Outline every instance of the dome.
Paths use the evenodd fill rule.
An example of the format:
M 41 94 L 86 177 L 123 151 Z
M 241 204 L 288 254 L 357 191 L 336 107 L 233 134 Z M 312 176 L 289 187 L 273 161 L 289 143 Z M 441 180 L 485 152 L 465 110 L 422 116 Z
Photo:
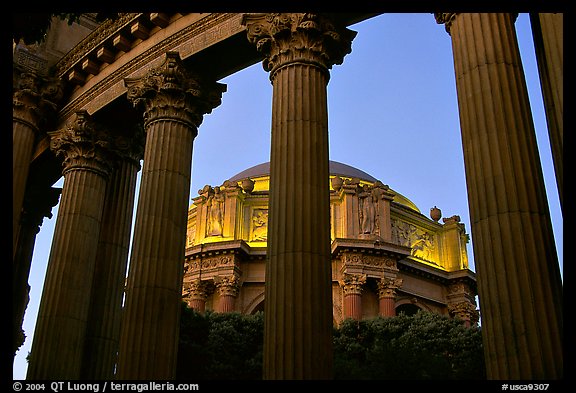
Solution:
M 335 176 L 341 176 L 347 178 L 356 178 L 371 183 L 375 183 L 378 179 L 359 169 L 352 166 L 331 160 L 329 164 L 330 175 Z M 228 180 L 233 181 L 240 181 L 244 179 L 251 178 L 265 177 L 270 175 L 270 162 L 266 162 L 254 166 L 238 173 Z M 396 191 L 392 190 L 395 194 L 394 201 L 420 213 L 420 211 L 414 203 L 404 196 Z
M 358 178 L 366 181 L 373 182 L 377 181 L 377 179 L 363 171 L 351 166 L 335 161 L 330 161 L 329 166 L 330 174 L 335 175 L 352 178 Z M 237 174 L 230 179 L 232 181 L 237 181 L 248 178 L 267 176 L 270 174 L 270 162 L 266 162 L 247 169 Z

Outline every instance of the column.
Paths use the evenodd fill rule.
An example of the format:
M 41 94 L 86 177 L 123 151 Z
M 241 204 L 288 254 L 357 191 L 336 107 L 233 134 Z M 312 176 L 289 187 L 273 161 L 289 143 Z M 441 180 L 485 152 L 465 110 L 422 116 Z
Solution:
M 562 377 L 563 360 L 562 331 L 562 286 L 545 189 L 525 81 L 514 28 L 515 15 L 494 13 L 484 14 L 436 14 L 437 22 L 444 23 L 452 38 L 452 42 L 467 186 L 482 323 L 488 379 L 553 379 Z
M 560 203 L 562 208 L 563 196 L 563 88 L 564 84 L 563 77 L 563 13 L 531 13 L 530 17 L 542 91 L 548 127 L 549 137 L 555 172 Z
M 330 254 L 328 125 L 326 88 L 329 78 L 329 70 L 333 64 L 341 64 L 345 55 L 351 51 L 351 42 L 356 32 L 334 26 L 328 19 L 316 14 L 245 14 L 242 22 L 247 28 L 248 39 L 265 57 L 263 63 L 273 85 L 268 243 L 266 271 L 263 379 L 328 379 L 333 377 L 331 262 Z
M 144 127 L 146 134 L 146 143 L 126 293 L 126 299 L 121 331 L 117 375 L 118 379 L 152 379 L 167 380 L 175 377 L 182 292 L 183 270 L 193 142 L 204 115 L 219 105 L 225 85 L 206 81 L 186 70 L 177 52 L 168 52 L 164 62 L 140 78 L 125 80 L 128 100 L 144 111 Z
M 60 380 L 79 379 L 84 348 L 99 233 L 107 179 L 111 171 L 114 156 L 108 148 L 109 142 L 107 133 L 92 121 L 86 111 L 80 111 L 64 129 L 50 133 L 51 139 L 50 146 L 57 156 L 63 158 L 63 167 L 64 183 L 37 321 L 29 364 L 27 378 L 35 380 L 44 379 Z
M 16 249 L 19 222 L 29 170 L 29 166 L 32 159 L 35 143 L 41 129 L 47 125 L 47 121 L 55 114 L 56 104 L 62 95 L 62 89 L 59 80 L 42 78 L 32 73 L 21 73 L 14 82 L 15 88 L 13 94 L 13 145 L 12 149 L 13 167 L 13 254 Z
M 114 138 L 114 146 L 120 158 L 118 166 L 112 173 L 106 192 L 104 208 L 96 260 L 85 351 L 82 369 L 82 379 L 91 380 L 112 380 L 117 356 L 121 322 L 121 316 L 130 240 L 137 173 L 139 169 L 144 147 L 144 136 L 142 128 L 136 127 L 136 131 L 131 135 L 122 135 Z
M 189 307 L 201 313 L 205 312 L 205 307 L 206 301 L 209 295 L 209 287 L 208 283 L 198 279 L 190 282 L 189 293 L 189 301 L 188 303 Z
M 362 318 L 362 295 L 363 287 L 366 282 L 366 274 L 344 274 L 344 278 L 339 282 L 343 289 L 344 302 L 344 318 L 351 318 L 360 321 Z
M 451 304 L 448 305 L 449 314 L 453 317 L 457 318 L 463 321 L 464 325 L 469 328 L 478 321 L 478 313 L 475 305 L 469 302 L 465 301 L 460 302 Z
M 218 309 L 218 312 L 226 313 L 235 311 L 235 300 L 238 295 L 240 287 L 239 279 L 234 274 L 229 276 L 220 276 L 216 277 L 215 282 L 216 287 L 218 290 L 220 298 Z
M 30 288 L 28 281 L 31 265 L 35 240 L 43 221 L 44 217 L 52 218 L 51 210 L 58 202 L 61 192 L 61 188 L 43 187 L 38 188 L 34 187 L 28 191 L 24 200 L 20 222 L 17 246 L 14 256 L 13 275 L 13 349 L 14 356 L 25 340 L 25 336 L 22 326 L 26 309 L 29 301 L 29 296 Z
M 383 277 L 378 283 L 379 309 L 379 316 L 384 317 L 391 317 L 396 316 L 395 305 L 396 294 L 396 290 L 402 285 L 404 279 L 398 278 L 393 278 Z

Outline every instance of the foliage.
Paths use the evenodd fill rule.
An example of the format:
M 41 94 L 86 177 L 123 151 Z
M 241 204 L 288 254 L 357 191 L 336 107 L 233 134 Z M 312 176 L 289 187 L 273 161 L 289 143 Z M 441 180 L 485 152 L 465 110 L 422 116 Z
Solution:
M 229 379 L 233 380 L 242 379 L 261 379 L 262 375 L 263 316 L 261 312 L 254 315 L 244 315 L 237 313 L 217 313 L 208 311 L 203 314 L 188 308 L 184 303 L 181 318 L 181 327 L 178 356 L 177 379 Z
M 437 380 L 460 379 L 486 379 L 480 328 L 466 328 L 460 320 L 433 313 L 419 312 L 411 316 L 402 315 L 392 318 L 378 318 L 363 321 L 345 320 L 339 328 L 334 330 L 335 376 L 339 379 L 406 379 Z
M 346 320 L 333 332 L 334 344 L 334 374 L 336 379 L 409 379 L 416 380 L 485 379 L 485 374 L 480 327 L 465 328 L 461 321 L 433 313 L 420 312 L 411 316 L 401 315 L 391 318 L 377 318 L 362 321 Z M 230 380 L 245 379 L 261 379 L 262 369 L 263 323 L 263 313 L 244 315 L 237 313 L 196 312 L 183 304 L 177 371 L 177 379 L 226 379 Z

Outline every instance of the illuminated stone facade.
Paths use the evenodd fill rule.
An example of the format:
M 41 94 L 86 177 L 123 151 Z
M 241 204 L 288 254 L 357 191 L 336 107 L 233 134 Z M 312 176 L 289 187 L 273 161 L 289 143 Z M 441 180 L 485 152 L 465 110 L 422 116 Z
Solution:
M 326 184 L 330 189 L 333 321 L 337 325 L 346 318 L 366 318 L 396 315 L 397 310 L 409 313 L 419 309 L 459 317 L 469 324 L 477 323 L 475 274 L 469 270 L 466 246 L 468 235 L 458 216 L 442 218 L 438 207 L 431 208 L 433 219 L 426 216 L 406 197 L 364 172 L 344 164 L 331 161 L 331 175 Z M 197 310 L 232 311 L 248 314 L 264 310 L 269 190 L 269 162 L 246 170 L 217 186 L 205 185 L 193 199 L 188 215 L 183 296 L 189 305 Z

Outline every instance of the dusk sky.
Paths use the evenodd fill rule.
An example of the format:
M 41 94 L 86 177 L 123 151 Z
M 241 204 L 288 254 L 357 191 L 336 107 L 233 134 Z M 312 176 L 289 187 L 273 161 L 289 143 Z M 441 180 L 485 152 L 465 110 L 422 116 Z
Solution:
M 442 25 L 437 24 L 432 14 L 395 14 L 381 15 L 348 27 L 358 33 L 352 44 L 352 52 L 344 58 L 344 64 L 333 66 L 328 87 L 328 106 L 330 145 L 330 159 L 361 169 L 410 199 L 426 217 L 433 206 L 441 208 L 443 217 L 459 215 L 471 237 L 468 249 L 471 270 L 475 271 L 473 249 L 474 235 L 471 231 L 457 101 L 451 39 Z M 258 63 L 219 81 L 227 85 L 221 105 L 205 117 L 194 143 L 190 200 L 198 195 L 198 190 L 207 184 L 217 186 L 247 168 L 270 160 L 270 140 L 272 89 L 268 74 Z M 563 260 L 563 220 L 559 202 L 528 14 L 520 14 L 516 22 L 519 44 L 529 93 L 561 271 Z M 24 322 L 26 341 L 17 354 L 14 364 L 13 379 L 25 379 L 27 364 L 25 358 L 30 351 L 57 212 L 56 206 L 52 219 L 45 219 L 37 238 L 29 281 L 31 286 L 30 299 Z M 55 186 L 63 187 L 62 178 Z

